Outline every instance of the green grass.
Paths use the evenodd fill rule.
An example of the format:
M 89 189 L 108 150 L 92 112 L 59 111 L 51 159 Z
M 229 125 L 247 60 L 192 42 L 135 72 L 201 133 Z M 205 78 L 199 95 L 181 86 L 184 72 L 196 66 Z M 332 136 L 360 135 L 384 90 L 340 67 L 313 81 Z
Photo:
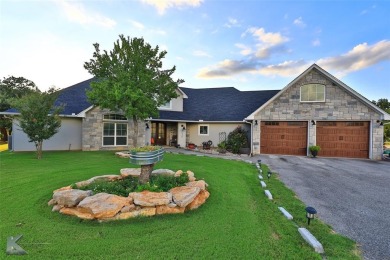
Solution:
M 283 217 L 276 206 L 283 206 L 294 216 L 294 220 L 299 226 L 306 227 L 323 243 L 327 259 L 360 259 L 355 242 L 332 232 L 331 228 L 316 219 L 307 227 L 303 204 L 273 175 L 271 180 L 266 182 L 274 197 L 274 201 L 270 201 L 266 198 L 258 180 L 256 167 L 242 162 L 195 156 L 166 154 L 163 162 L 157 164 L 155 168 L 168 168 L 174 170 L 192 170 L 197 178 L 204 178 L 209 185 L 210 197 L 199 209 L 184 214 L 159 216 L 102 223 L 80 220 L 74 217 L 61 215 L 57 212 L 52 212 L 47 203 L 55 189 L 98 175 L 109 174 L 118 174 L 121 168 L 132 167 L 127 160 L 115 157 L 112 152 L 44 152 L 42 160 L 36 160 L 34 153 L 23 153 L 1 152 L 0 157 L 0 244 L 5 248 L 7 237 L 19 234 L 24 234 L 19 243 L 29 254 L 22 258 L 41 259 L 199 259 L 322 259 L 302 238 L 293 223 Z M 5 250 L 1 250 L 0 258 L 6 258 Z

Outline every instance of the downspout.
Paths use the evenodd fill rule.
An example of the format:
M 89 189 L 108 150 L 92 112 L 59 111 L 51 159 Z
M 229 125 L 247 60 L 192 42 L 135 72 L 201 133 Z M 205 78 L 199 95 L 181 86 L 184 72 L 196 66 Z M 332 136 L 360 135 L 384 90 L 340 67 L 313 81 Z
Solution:
M 245 123 L 250 124 L 251 133 L 250 144 L 251 142 L 250 149 L 251 149 L 250 152 L 250 157 L 253 157 L 253 123 L 250 121 L 244 120 Z

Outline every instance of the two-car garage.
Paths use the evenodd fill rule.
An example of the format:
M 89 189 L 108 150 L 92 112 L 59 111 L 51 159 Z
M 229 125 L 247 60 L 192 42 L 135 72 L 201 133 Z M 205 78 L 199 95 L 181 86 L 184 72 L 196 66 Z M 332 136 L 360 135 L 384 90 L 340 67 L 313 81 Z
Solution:
M 316 144 L 321 147 L 320 156 L 330 157 L 369 158 L 369 130 L 370 122 L 366 121 L 317 121 L 314 125 L 310 125 L 316 132 Z M 261 121 L 260 146 L 260 153 L 265 154 L 303 155 L 307 155 L 308 131 L 308 121 Z

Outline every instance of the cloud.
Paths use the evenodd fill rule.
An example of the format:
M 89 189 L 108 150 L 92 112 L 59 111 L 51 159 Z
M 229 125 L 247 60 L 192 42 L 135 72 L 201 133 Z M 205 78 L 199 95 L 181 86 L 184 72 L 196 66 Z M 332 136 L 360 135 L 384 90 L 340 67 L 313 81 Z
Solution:
M 285 61 L 285 62 L 274 65 L 269 65 L 259 69 L 257 73 L 267 76 L 277 76 L 288 77 L 296 75 L 307 69 L 309 63 L 303 60 L 299 60 L 297 61 Z
M 139 30 L 143 30 L 145 28 L 144 24 L 141 23 L 137 21 L 133 20 L 129 20 L 129 21 L 132 25 L 134 27 L 138 29 Z
M 257 37 L 257 40 L 261 43 L 268 45 L 277 45 L 288 41 L 289 40 L 288 38 L 281 35 L 280 33 L 267 32 L 266 33 L 264 28 L 260 28 L 253 27 L 251 28 L 250 28 L 242 35 L 245 36 L 247 32 L 251 33 L 254 37 Z
M 81 3 L 70 2 L 61 0 L 56 2 L 62 9 L 69 20 L 83 25 L 95 25 L 106 28 L 113 28 L 116 24 L 115 20 L 111 19 L 100 14 L 96 12 L 91 11 L 87 11 Z
M 157 9 L 159 14 L 161 15 L 165 13 L 166 9 L 176 7 L 180 8 L 181 7 L 187 6 L 196 7 L 200 5 L 203 1 L 204 0 L 140 0 L 145 3 L 153 6 Z
M 233 18 L 229 18 L 227 24 L 226 22 L 224 26 L 228 28 L 235 27 L 239 27 L 241 26 L 238 21 L 237 19 Z
M 316 47 L 321 45 L 321 43 L 319 39 L 316 39 L 312 41 L 312 45 Z
M 254 53 L 257 59 L 265 59 L 271 57 L 272 53 L 282 52 L 286 50 L 283 44 L 290 40 L 278 32 L 266 32 L 264 28 L 260 28 L 252 27 L 245 31 L 241 36 L 244 37 L 249 33 L 254 37 L 257 42 L 256 46 Z M 241 51 L 241 53 L 249 53 L 248 47 L 246 50 Z M 237 47 L 242 49 L 242 46 L 236 44 Z
M 336 71 L 337 76 L 343 76 L 351 72 L 361 70 L 381 62 L 386 61 L 390 61 L 390 40 L 383 40 L 371 45 L 363 43 L 356 46 L 351 50 L 344 54 L 337 56 L 333 57 L 329 57 L 318 60 L 317 64 L 327 70 L 331 70 Z
M 236 46 L 236 47 L 241 49 L 240 53 L 245 56 L 247 56 L 253 53 L 252 49 L 250 48 L 252 47 L 249 47 L 243 44 L 238 43 L 234 45 Z
M 256 62 L 252 61 L 245 60 L 239 61 L 227 59 L 213 66 L 200 69 L 196 77 L 201 78 L 230 78 L 231 76 L 245 72 L 256 72 L 256 66 L 257 66 Z
M 211 55 L 204 51 L 199 50 L 195 50 L 193 53 L 194 56 L 201 57 L 210 57 L 208 58 L 212 57 Z
M 306 25 L 303 20 L 302 17 L 298 17 L 300 18 L 295 19 L 293 23 L 295 25 L 302 28 L 306 27 Z
M 288 38 L 277 32 L 266 32 L 264 28 L 260 28 L 252 27 L 245 31 L 241 36 L 244 37 L 249 33 L 254 37 L 256 43 L 253 47 L 240 43 L 236 43 L 235 46 L 240 49 L 240 54 L 246 57 L 245 59 L 237 60 L 226 59 L 214 65 L 200 69 L 197 75 L 198 78 L 228 78 L 234 75 L 245 73 L 261 73 L 261 68 L 265 67 L 265 64 L 261 61 L 272 56 L 272 54 L 286 51 L 286 47 L 282 44 L 289 40 Z

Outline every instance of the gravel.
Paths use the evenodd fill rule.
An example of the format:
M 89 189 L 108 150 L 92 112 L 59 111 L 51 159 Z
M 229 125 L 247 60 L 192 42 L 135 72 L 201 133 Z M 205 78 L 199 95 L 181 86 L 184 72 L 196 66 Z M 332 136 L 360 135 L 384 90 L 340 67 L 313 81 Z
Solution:
M 322 220 L 333 227 L 335 231 L 356 241 L 361 247 L 364 258 L 368 260 L 385 259 L 390 259 L 390 161 L 379 161 L 352 159 L 326 158 L 314 158 L 291 156 L 261 155 L 260 160 L 269 166 L 271 170 L 279 173 L 281 180 L 296 193 L 301 200 L 308 206 L 314 207 L 318 212 L 317 216 Z

